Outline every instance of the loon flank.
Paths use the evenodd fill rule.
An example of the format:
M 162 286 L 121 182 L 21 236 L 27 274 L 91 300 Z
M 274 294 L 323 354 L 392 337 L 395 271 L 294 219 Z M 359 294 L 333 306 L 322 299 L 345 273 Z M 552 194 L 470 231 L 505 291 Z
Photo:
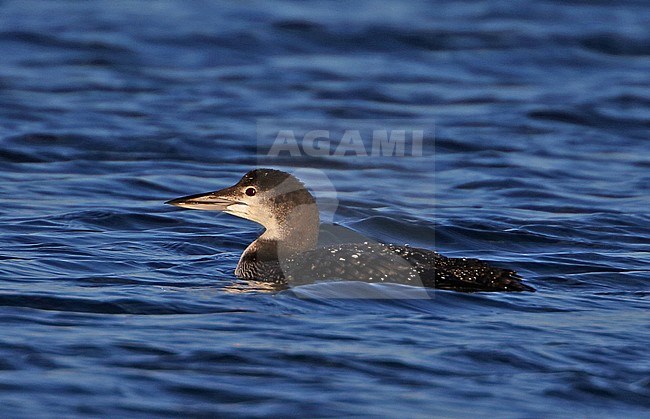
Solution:
M 238 278 L 294 285 L 329 279 L 353 281 L 398 283 L 467 292 L 486 291 L 535 291 L 523 282 L 521 277 L 511 270 L 494 267 L 481 260 L 465 258 L 449 258 L 427 249 L 372 242 L 362 239 L 352 242 L 323 246 L 319 244 L 320 221 L 318 208 L 312 195 L 300 181 L 288 173 L 271 169 L 258 169 L 247 172 L 237 184 L 219 191 L 187 196 L 172 200 L 165 203 L 184 208 L 221 211 L 261 224 L 266 229 L 242 254 L 235 271 Z

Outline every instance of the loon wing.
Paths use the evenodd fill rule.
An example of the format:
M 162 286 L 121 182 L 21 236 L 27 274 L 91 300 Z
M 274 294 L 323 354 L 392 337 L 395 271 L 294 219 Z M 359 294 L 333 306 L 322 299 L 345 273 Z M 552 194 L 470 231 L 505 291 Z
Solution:
M 366 242 L 367 243 L 354 243 L 325 247 L 302 253 L 280 262 L 279 266 L 289 284 L 296 285 L 327 279 L 337 279 L 353 281 L 398 283 L 467 292 L 484 291 L 534 291 L 533 288 L 521 282 L 522 278 L 513 271 L 492 266 L 481 260 L 464 258 L 447 258 L 431 250 Z
M 522 282 L 523 278 L 514 271 L 493 266 L 482 260 L 470 258 L 449 258 L 426 249 L 397 246 L 389 246 L 397 252 L 417 269 L 423 282 L 427 286 L 431 286 L 436 288 L 470 292 L 475 291 L 530 291 L 535 292 L 534 288 Z

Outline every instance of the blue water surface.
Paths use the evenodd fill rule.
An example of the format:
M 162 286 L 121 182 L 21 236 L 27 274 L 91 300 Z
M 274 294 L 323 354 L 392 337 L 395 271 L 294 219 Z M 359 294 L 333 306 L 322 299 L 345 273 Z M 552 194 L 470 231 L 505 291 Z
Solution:
M 643 1 L 537 1 L 352 2 L 72 1 L 4 0 L 0 2 L 0 407 L 2 417 L 303 416 L 367 416 L 412 417 L 490 415 L 513 417 L 571 416 L 646 417 L 650 412 L 650 143 L 650 3 Z M 237 280 L 232 273 L 242 250 L 261 230 L 255 224 L 223 214 L 177 210 L 162 203 L 174 197 L 227 187 L 249 169 L 262 165 L 293 171 L 309 169 L 329 180 L 337 201 L 334 220 L 373 239 L 435 248 L 446 255 L 479 257 L 519 271 L 537 293 L 501 294 L 432 291 L 425 296 L 411 287 L 354 283 L 318 283 L 280 291 Z M 422 157 L 268 157 L 261 154 L 260 120 L 286 126 L 317 124 L 335 130 L 387 119 L 402 119 L 434 128 L 435 138 L 427 136 Z M 327 190 L 315 176 L 311 189 Z

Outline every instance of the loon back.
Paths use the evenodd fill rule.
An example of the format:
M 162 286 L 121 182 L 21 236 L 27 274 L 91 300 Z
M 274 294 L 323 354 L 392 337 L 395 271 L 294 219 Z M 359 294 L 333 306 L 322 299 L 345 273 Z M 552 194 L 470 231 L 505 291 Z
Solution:
M 325 280 L 359 281 L 373 283 L 394 283 L 468 292 L 485 291 L 535 291 L 535 289 L 521 282 L 522 278 L 513 271 L 491 266 L 482 260 L 465 258 L 449 258 L 426 249 L 366 242 L 330 246 L 296 254 L 284 260 L 260 258 L 257 253 L 248 253 L 243 256 L 236 269 L 237 277 L 249 280 L 263 280 L 279 284 L 300 285 Z
M 265 232 L 245 249 L 234 273 L 238 278 L 294 285 L 329 279 L 375 282 L 390 282 L 461 291 L 535 291 L 532 287 L 522 283 L 522 279 L 515 271 L 494 267 L 478 259 L 447 258 L 431 250 L 377 243 L 351 243 L 317 247 L 319 232 L 319 214 L 314 198 L 300 181 L 288 173 L 271 169 L 259 169 L 248 172 L 237 184 L 221 190 L 179 198 L 166 203 L 185 208 L 221 211 L 259 223 L 265 227 Z

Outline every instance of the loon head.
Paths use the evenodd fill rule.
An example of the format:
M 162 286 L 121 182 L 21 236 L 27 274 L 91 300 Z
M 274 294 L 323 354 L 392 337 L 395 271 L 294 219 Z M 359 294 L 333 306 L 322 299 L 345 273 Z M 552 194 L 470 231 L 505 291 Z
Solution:
M 265 227 L 266 231 L 260 238 L 264 240 L 291 241 L 301 250 L 315 246 L 317 240 L 319 225 L 318 209 L 314 198 L 302 183 L 290 173 L 272 169 L 256 169 L 245 174 L 235 185 L 216 191 L 186 196 L 165 202 L 183 208 L 220 211 L 258 223 Z

